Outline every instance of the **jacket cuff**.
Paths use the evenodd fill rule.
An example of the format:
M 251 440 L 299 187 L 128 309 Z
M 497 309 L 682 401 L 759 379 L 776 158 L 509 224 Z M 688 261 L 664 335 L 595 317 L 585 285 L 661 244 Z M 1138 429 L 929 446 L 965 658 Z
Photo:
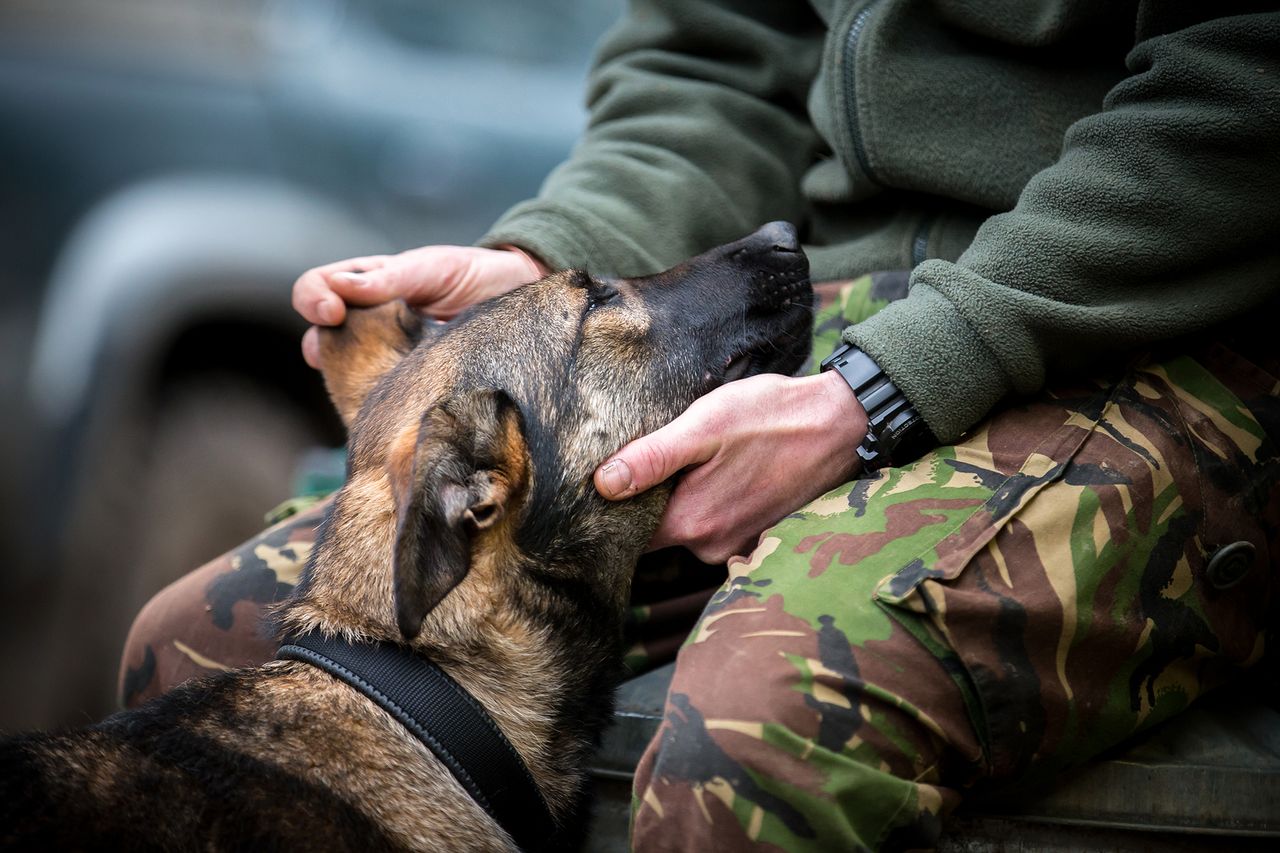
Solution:
M 664 268 L 653 256 L 617 233 L 615 229 L 585 211 L 575 210 L 572 215 L 554 205 L 535 198 L 513 207 L 476 243 L 482 247 L 495 248 L 505 245 L 518 246 L 538 258 L 551 269 L 584 269 L 599 275 L 636 275 L 657 272 Z
M 994 354 L 951 302 L 925 281 L 915 281 L 906 299 L 894 302 L 863 322 L 847 328 L 841 337 L 869 354 L 914 405 L 940 443 L 951 444 L 986 415 L 1011 388 L 1009 380 Z

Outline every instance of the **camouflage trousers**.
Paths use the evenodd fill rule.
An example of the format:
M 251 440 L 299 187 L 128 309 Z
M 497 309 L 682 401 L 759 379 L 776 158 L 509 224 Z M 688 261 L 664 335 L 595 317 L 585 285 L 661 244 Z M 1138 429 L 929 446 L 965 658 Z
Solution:
M 961 441 L 910 464 L 852 482 L 816 500 L 764 533 L 750 557 L 730 562 L 726 580 L 707 597 L 714 570 L 657 559 L 638 574 L 629 663 L 640 669 L 680 651 L 662 725 L 636 772 L 632 843 L 640 850 L 843 850 L 930 847 L 945 815 L 971 786 L 1045 780 L 1187 707 L 1198 696 L 1260 659 L 1272 604 L 1280 513 L 1280 370 L 1273 347 L 1260 352 L 1219 336 L 1138 357 L 1107 375 L 1068 384 L 1002 407 Z M 160 593 L 138 617 L 121 667 L 124 700 L 130 705 L 194 674 L 267 659 L 274 645 L 255 630 L 261 608 L 288 590 L 309 550 L 322 506 L 281 524 Z M 905 292 L 905 275 L 885 275 L 820 288 L 827 304 L 816 327 L 815 352 L 828 352 L 843 328 Z
M 288 516 L 238 547 L 210 561 L 157 593 L 136 616 L 126 641 L 118 682 L 118 697 L 122 707 L 133 708 L 186 680 L 240 667 L 258 665 L 274 657 L 279 642 L 263 624 L 267 610 L 289 594 L 299 579 L 331 500 L 327 497 L 289 501 Z M 636 675 L 672 659 L 709 599 L 725 576 L 724 567 L 708 566 L 674 549 L 648 556 L 636 572 L 627 627 L 627 668 Z

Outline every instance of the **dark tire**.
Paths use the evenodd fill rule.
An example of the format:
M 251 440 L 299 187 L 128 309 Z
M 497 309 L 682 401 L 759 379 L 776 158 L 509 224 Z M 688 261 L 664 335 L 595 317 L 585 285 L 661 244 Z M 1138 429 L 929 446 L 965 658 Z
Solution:
M 228 378 L 220 381 L 206 379 L 184 388 L 168 402 L 156 423 L 140 495 L 137 559 L 130 574 L 132 586 L 128 603 L 135 611 L 165 585 L 262 530 L 266 512 L 291 496 L 299 456 L 318 441 L 311 419 L 290 402 L 243 382 Z
M 169 583 L 263 529 L 265 513 L 291 495 L 296 464 L 302 452 L 325 441 L 316 417 L 288 398 L 235 375 L 215 375 L 188 377 L 171 386 L 148 424 L 135 417 L 102 445 L 73 505 L 58 603 L 48 639 L 48 665 L 57 675 L 41 714 L 45 725 L 96 719 L 114 710 L 120 652 L 132 620 L 148 599 Z

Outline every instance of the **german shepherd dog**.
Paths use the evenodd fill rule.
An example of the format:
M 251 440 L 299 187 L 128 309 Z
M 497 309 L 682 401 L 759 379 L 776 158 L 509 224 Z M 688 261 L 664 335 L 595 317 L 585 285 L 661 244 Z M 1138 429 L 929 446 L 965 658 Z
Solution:
M 808 354 L 813 305 L 805 258 L 790 225 L 777 223 L 653 277 L 612 280 L 566 270 L 477 306 L 447 324 L 428 323 L 401 303 L 351 312 L 345 325 L 322 334 L 325 384 L 349 431 L 349 469 L 298 588 L 275 614 L 282 636 L 317 631 L 351 640 L 393 643 L 430 658 L 486 709 L 525 764 L 561 835 L 547 839 L 554 849 L 572 842 L 586 791 L 585 763 L 611 715 L 613 690 L 621 672 L 621 630 L 632 574 L 665 505 L 671 484 L 622 502 L 607 503 L 592 488 L 592 471 L 623 444 L 672 420 L 700 395 L 729 380 L 761 372 L 795 372 Z M 0 745 L 0 845 L 7 849 L 406 849 L 513 850 L 514 841 L 467 793 L 447 767 L 396 719 L 344 682 L 303 661 L 279 660 L 181 686 L 147 705 L 66 735 L 21 735 Z

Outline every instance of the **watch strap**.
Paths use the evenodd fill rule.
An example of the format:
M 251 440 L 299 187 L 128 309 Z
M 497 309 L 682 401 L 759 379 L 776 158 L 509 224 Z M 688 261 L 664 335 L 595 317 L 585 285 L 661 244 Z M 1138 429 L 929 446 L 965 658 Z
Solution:
M 874 471 L 891 464 L 903 464 L 922 452 L 932 436 L 920 414 L 896 385 L 870 356 L 852 344 L 843 343 L 821 362 L 821 371 L 836 370 L 848 384 L 866 411 L 868 422 L 867 434 L 856 450 L 866 472 Z

